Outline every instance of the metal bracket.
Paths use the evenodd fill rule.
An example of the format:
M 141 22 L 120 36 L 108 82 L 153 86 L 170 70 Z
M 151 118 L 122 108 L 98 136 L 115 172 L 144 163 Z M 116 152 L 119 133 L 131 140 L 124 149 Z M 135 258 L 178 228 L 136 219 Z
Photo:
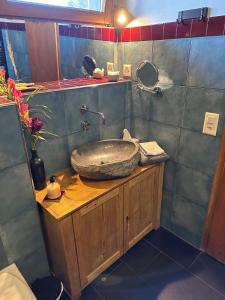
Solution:
M 179 12 L 178 15 L 177 23 L 179 24 L 184 23 L 184 20 L 193 19 L 198 19 L 200 21 L 205 21 L 208 16 L 209 7 L 204 7 L 202 8 L 194 9 L 182 11 Z
M 143 85 L 142 85 L 138 83 L 137 82 L 136 88 L 139 90 L 148 92 L 157 96 L 157 97 L 161 97 L 163 96 L 163 92 L 161 88 L 159 87 L 148 88 Z

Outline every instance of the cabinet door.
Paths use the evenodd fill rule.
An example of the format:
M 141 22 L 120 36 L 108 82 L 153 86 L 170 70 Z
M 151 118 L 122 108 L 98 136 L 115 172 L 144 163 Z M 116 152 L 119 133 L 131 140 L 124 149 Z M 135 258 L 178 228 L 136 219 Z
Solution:
M 157 226 L 156 224 L 157 222 L 159 209 L 158 205 L 162 205 L 158 193 L 161 187 L 159 189 L 159 181 L 160 167 L 154 167 L 153 168 L 138 176 L 128 182 L 124 186 L 124 228 L 125 232 L 124 243 L 124 250 L 126 251 L 130 248 L 151 230 Z
M 105 269 L 109 266 L 121 256 L 123 252 L 123 187 L 114 190 L 101 197 L 83 208 L 74 214 L 73 219 L 76 243 L 77 247 L 79 269 L 80 273 L 81 285 L 83 287 L 90 283 L 95 278 Z

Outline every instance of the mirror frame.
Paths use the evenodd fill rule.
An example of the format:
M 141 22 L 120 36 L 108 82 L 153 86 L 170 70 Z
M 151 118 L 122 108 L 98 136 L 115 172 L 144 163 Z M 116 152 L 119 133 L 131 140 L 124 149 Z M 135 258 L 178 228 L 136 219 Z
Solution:
M 0 17 L 4 17 L 24 19 L 31 19 L 48 20 L 56 22 L 64 22 L 84 24 L 102 25 L 106 25 L 113 26 L 113 17 L 114 5 L 112 0 L 106 0 L 104 12 L 99 12 L 87 10 L 87 11 L 83 10 L 67 8 L 59 7 L 55 7 L 43 5 L 37 5 L 29 3 L 19 3 L 11 2 L 7 0 L 0 0 Z
M 137 80 L 139 85 L 147 89 L 151 89 L 155 87 L 159 81 L 159 71 L 155 65 L 149 61 L 147 60 L 145 60 L 141 62 L 140 63 L 137 68 L 136 71 Z M 140 78 L 140 74 L 138 73 L 142 70 L 140 69 L 143 68 L 146 64 L 150 64 L 154 70 L 157 76 L 157 81 L 156 79 L 155 84 L 148 86 L 144 84 Z

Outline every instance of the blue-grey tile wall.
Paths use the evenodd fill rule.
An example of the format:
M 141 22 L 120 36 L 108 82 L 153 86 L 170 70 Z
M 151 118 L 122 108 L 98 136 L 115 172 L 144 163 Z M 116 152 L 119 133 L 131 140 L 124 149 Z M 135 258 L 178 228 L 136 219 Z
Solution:
M 0 257 L 0 269 L 14 262 L 18 265 L 21 271 L 28 281 L 31 282 L 38 277 L 45 276 L 49 274 L 48 266 L 41 229 L 38 216 L 28 165 L 23 139 L 22 133 L 15 104 L 8 104 L 10 105 L 0 106 L 0 124 L 1 128 L 0 139 L 0 155 L 1 159 L 0 168 Z M 31 264 L 38 267 L 29 269 Z
M 170 216 L 172 225 L 171 226 L 174 232 L 181 237 L 194 245 L 198 246 L 202 236 L 205 217 L 207 209 L 200 206 L 190 200 L 190 199 L 177 195 L 173 196 L 172 205 L 172 215 Z
M 153 48 L 149 59 L 159 68 L 160 80 L 159 84 L 163 90 L 163 97 L 157 97 L 149 93 L 136 90 L 136 78 L 133 74 L 132 97 L 127 98 L 127 121 L 130 125 L 132 135 L 144 141 L 151 140 L 157 140 L 170 156 L 170 161 L 166 162 L 164 181 L 164 200 L 170 204 L 163 204 L 162 215 L 162 224 L 179 236 L 198 247 L 201 242 L 203 227 L 206 215 L 221 142 L 221 136 L 224 130 L 225 118 L 225 100 L 224 87 L 225 70 L 223 66 L 225 58 L 224 50 L 225 40 L 224 36 L 219 37 L 212 37 L 145 42 L 145 47 Z M 119 48 L 120 59 L 123 63 L 135 65 L 137 60 L 145 60 L 149 52 L 145 51 L 143 42 L 121 44 Z M 202 134 L 205 112 L 220 113 L 220 120 L 216 137 Z
M 133 42 L 123 43 L 120 48 L 120 52 L 121 60 L 123 64 L 131 64 L 132 66 L 132 75 L 136 80 L 136 76 L 135 71 L 140 62 L 144 60 L 148 60 L 152 62 L 152 48 L 153 44 L 152 41 L 143 41 L 143 42 L 136 43 L 138 42 Z
M 184 85 L 186 82 L 188 74 L 188 65 L 190 49 L 190 43 L 191 43 L 190 39 L 180 39 L 176 40 L 172 40 L 158 41 L 153 42 L 153 63 L 159 68 L 161 77 L 160 79 L 162 83 L 166 83 L 171 80 L 175 84 Z
M 189 88 L 187 95 L 185 111 L 182 127 L 185 128 L 202 132 L 202 125 L 204 121 L 205 113 L 206 112 L 218 113 L 220 116 L 218 128 L 217 135 L 221 135 L 223 133 L 225 116 L 225 112 L 224 108 L 225 104 L 225 91 L 217 89 L 197 88 Z
M 9 75 L 11 78 L 26 82 L 32 82 L 31 77 L 29 61 L 28 54 L 27 40 L 26 36 L 26 32 L 22 31 L 10 30 L 2 30 L 4 47 L 6 54 L 6 59 Z M 16 76 L 13 64 L 15 61 L 16 68 L 18 73 L 17 76 Z M 13 53 L 13 59 L 10 53 L 11 49 Z
M 88 113 L 82 114 L 80 112 L 80 107 L 83 105 L 87 105 L 89 109 L 95 111 L 99 111 L 98 100 L 98 87 L 84 87 L 86 88 L 81 88 L 68 90 L 64 91 L 64 104 L 65 110 L 66 124 L 67 134 L 71 134 L 80 130 L 80 121 L 87 121 L 93 125 L 97 125 L 98 121 L 98 117 L 96 115 Z
M 218 151 L 220 144 L 220 138 L 202 134 L 197 132 L 184 129 L 181 129 L 179 152 L 178 159 L 179 163 L 183 164 L 187 166 L 202 172 L 210 176 L 214 176 L 217 161 L 218 157 Z
M 150 121 L 149 123 L 148 121 L 149 131 L 150 129 L 149 137 L 151 140 L 155 140 L 159 142 L 162 146 L 163 145 L 172 160 L 176 161 L 177 159 L 179 143 L 180 133 L 180 128 L 178 127 L 172 126 L 165 124 L 152 121 Z
M 53 139 L 50 139 L 46 142 L 41 142 L 38 146 L 38 152 L 39 156 L 43 159 L 45 166 L 45 168 L 47 175 L 50 175 L 58 172 L 69 167 L 70 163 L 68 153 L 69 152 L 68 147 L 68 141 L 67 136 L 62 136 L 64 137 L 57 137 Z
M 1 116 L 0 121 L 0 129 L 1 127 L 0 136 L 0 170 L 19 164 L 25 161 L 26 157 L 25 155 L 23 142 L 21 138 L 21 132 L 19 120 L 17 116 L 17 107 L 13 104 L 11 105 L 1 106 L 0 109 Z
M 200 38 L 192 39 L 191 44 L 191 48 L 189 66 L 189 73 L 188 84 L 191 86 L 195 86 L 207 88 L 225 89 L 225 71 L 223 67 L 225 63 L 225 53 L 223 50 L 225 46 L 225 36 L 217 36 L 213 37 Z
M 1 189 L 0 198 L 0 224 L 3 224 L 20 214 L 27 210 L 35 207 L 35 203 L 33 200 L 33 192 L 30 179 L 30 175 L 27 164 L 28 163 L 24 163 L 10 167 L 10 168 L 5 169 L 0 172 L 0 191 Z M 16 193 L 15 191 L 12 187 L 16 187 Z
M 30 209 L 19 215 L 14 218 L 10 219 L 4 224 L 0 226 L 0 234 L 8 259 L 9 263 L 16 261 L 21 257 L 21 252 L 25 257 L 41 247 L 43 242 L 42 238 L 42 234 L 40 229 L 37 211 L 33 209 Z
M 30 283 L 31 282 L 35 282 L 33 281 L 38 278 L 42 278 L 46 276 L 46 266 L 48 265 L 47 258 L 45 254 L 45 249 L 43 246 L 38 249 L 37 249 L 33 252 L 25 256 L 21 257 L 17 260 L 17 265 L 20 270 L 23 274 L 25 278 L 29 278 Z

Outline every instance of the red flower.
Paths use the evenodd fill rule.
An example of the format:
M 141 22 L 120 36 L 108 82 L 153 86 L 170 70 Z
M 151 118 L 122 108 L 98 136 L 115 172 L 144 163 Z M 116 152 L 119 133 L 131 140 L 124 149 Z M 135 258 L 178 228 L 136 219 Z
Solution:
M 13 81 L 10 77 L 7 81 L 8 85 L 13 89 L 15 89 L 16 88 L 14 80 Z
M 16 89 L 12 89 L 12 94 L 14 99 L 17 103 L 21 103 L 22 101 L 23 100 L 21 91 L 20 91 L 15 88 Z
M 32 118 L 32 134 L 38 133 L 42 128 L 43 127 L 43 123 L 40 121 L 38 117 L 34 117 L 36 118 Z
M 20 112 L 22 116 L 26 115 L 28 112 L 28 110 L 29 108 L 27 103 L 21 103 L 20 106 Z

